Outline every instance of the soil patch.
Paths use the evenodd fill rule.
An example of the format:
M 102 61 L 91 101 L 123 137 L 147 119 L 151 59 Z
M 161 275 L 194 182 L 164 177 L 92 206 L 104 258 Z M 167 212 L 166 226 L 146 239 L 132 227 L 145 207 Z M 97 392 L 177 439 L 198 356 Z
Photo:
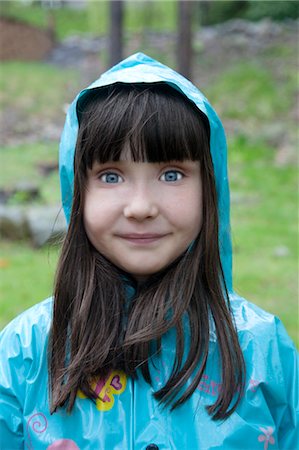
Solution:
M 54 47 L 55 43 L 50 31 L 41 29 L 13 19 L 5 18 L 0 18 L 0 60 L 40 60 L 46 57 L 46 56 Z

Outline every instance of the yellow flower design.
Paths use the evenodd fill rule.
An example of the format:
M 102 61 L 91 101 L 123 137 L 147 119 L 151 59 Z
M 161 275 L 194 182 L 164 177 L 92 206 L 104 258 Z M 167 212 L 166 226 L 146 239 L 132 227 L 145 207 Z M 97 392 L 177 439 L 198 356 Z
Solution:
M 120 371 L 113 371 L 104 379 L 95 380 L 92 384 L 92 390 L 94 391 L 96 399 L 96 406 L 98 410 L 103 411 L 107 411 L 113 408 L 114 402 L 114 395 L 120 395 L 125 390 L 127 382 L 127 378 L 124 372 Z M 85 399 L 86 397 L 81 390 L 78 393 L 79 398 Z

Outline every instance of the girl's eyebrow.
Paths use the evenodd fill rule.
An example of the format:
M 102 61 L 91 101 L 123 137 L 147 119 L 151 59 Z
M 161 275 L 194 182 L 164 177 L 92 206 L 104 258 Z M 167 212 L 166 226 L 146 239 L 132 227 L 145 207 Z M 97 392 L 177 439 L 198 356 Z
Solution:
M 125 161 L 118 161 L 120 160 L 115 161 L 111 160 L 111 161 L 100 162 L 96 161 L 92 164 L 91 170 L 96 170 L 96 169 L 108 166 L 116 166 L 123 165 Z
M 126 169 L 139 164 L 148 164 L 154 167 L 161 168 L 169 166 L 180 167 L 184 168 L 187 170 L 193 168 L 195 161 L 189 160 L 177 161 L 179 160 L 161 161 L 154 162 L 146 161 L 136 161 L 125 159 L 120 160 L 111 160 L 103 162 L 95 161 L 92 165 L 90 171 L 96 171 L 101 170 L 107 168 L 113 168 L 113 167 Z

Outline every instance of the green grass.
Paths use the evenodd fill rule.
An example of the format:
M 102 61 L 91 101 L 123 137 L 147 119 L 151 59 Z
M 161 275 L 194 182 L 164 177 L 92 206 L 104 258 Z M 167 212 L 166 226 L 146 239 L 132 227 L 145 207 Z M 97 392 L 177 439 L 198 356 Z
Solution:
M 0 110 L 8 109 L 17 111 L 19 115 L 16 119 L 20 119 L 25 116 L 27 123 L 30 116 L 38 117 L 39 122 L 50 120 L 56 122 L 64 119 L 64 104 L 72 100 L 78 90 L 79 80 L 78 74 L 75 70 L 65 69 L 62 70 L 52 65 L 38 62 L 20 62 L 14 61 L 10 62 L 1 62 L 0 90 Z
M 32 25 L 42 28 L 46 28 L 50 12 L 54 19 L 56 39 L 61 40 L 72 35 L 82 35 L 87 34 L 97 36 L 105 35 L 108 31 L 109 23 L 109 2 L 89 0 L 85 9 L 58 8 L 47 9 L 36 5 L 28 5 L 16 0 L 1 4 L 1 14 L 10 17 L 24 21 Z M 157 1 L 146 2 L 129 0 L 124 3 L 124 29 L 128 32 L 139 32 L 146 28 L 156 31 L 174 31 L 176 27 L 177 9 L 176 1 L 172 0 Z
M 287 166 L 279 167 L 274 164 L 275 153 L 273 149 L 266 146 L 262 143 L 240 139 L 235 139 L 230 146 L 230 173 L 232 197 L 237 199 L 232 205 L 232 236 L 234 251 L 234 286 L 236 291 L 263 308 L 279 316 L 285 325 L 293 339 L 298 342 L 298 288 L 297 207 L 298 203 L 297 194 L 297 171 L 295 166 Z M 284 250 L 281 255 L 280 248 Z
M 289 110 L 293 102 L 297 87 L 297 82 L 294 72 L 284 69 L 284 84 L 280 92 L 277 92 L 277 83 L 273 76 L 265 66 L 255 62 L 239 62 L 230 69 L 222 72 L 215 82 L 209 89 L 209 98 L 212 104 L 221 103 L 221 111 L 227 118 L 250 121 L 255 124 L 261 121 L 270 123 L 270 121 L 278 116 L 283 117 Z
M 58 246 L 46 247 L 39 249 L 32 249 L 27 242 L 9 242 L 1 241 L 0 278 L 0 330 L 9 321 L 14 317 L 29 307 L 38 302 L 51 295 L 58 252 Z
M 19 62 L 4 62 L 1 67 L 0 86 L 0 108 L 3 113 L 4 122 L 8 119 L 10 133 L 21 142 L 23 135 L 31 134 L 33 138 L 29 144 L 24 143 L 1 147 L 0 152 L 1 171 L 0 186 L 12 189 L 18 184 L 25 182 L 33 183 L 39 186 L 41 191 L 41 201 L 47 204 L 60 202 L 57 171 L 45 178 L 38 170 L 38 163 L 55 163 L 58 159 L 58 140 L 53 141 L 45 129 L 40 136 L 41 127 L 54 126 L 61 132 L 65 118 L 65 107 L 74 97 L 80 88 L 79 76 L 75 70 L 60 69 L 45 63 Z
M 59 185 L 58 170 L 55 170 L 46 177 L 42 173 L 39 168 L 39 164 L 52 163 L 57 163 L 58 159 L 58 144 L 54 142 L 36 142 L 38 143 L 25 144 L 9 147 L 4 147 L 0 149 L 1 170 L 0 187 L 12 190 L 17 186 L 21 184 L 28 183 L 33 184 L 40 188 L 40 199 L 37 200 L 38 203 L 49 204 L 56 204 L 60 202 Z M 10 201 L 11 204 L 17 203 L 17 199 L 12 198 Z
M 106 2 L 90 2 L 90 9 L 76 10 L 77 9 L 66 8 L 52 9 L 42 8 L 38 5 L 26 5 L 19 1 L 12 1 L 1 7 L 2 15 L 20 20 L 37 27 L 42 28 L 46 28 L 49 17 L 49 13 L 53 16 L 55 25 L 55 35 L 58 40 L 64 39 L 68 36 L 76 34 L 84 34 L 88 33 L 92 34 L 94 26 L 97 26 L 98 35 L 106 32 Z M 96 9 L 93 4 L 98 7 Z
M 130 0 L 126 2 L 124 18 L 124 29 L 130 32 L 140 32 L 145 30 L 149 30 L 157 32 L 162 31 L 164 32 L 176 30 L 177 14 L 177 2 L 172 0 L 168 0 L 144 2 L 139 0 L 135 1 Z

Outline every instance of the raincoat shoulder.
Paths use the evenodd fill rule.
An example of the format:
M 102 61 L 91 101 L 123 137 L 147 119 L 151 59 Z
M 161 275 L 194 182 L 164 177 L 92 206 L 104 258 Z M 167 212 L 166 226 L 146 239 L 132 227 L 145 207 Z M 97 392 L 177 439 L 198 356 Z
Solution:
M 299 448 L 299 362 L 298 351 L 279 318 L 267 312 L 243 298 L 234 293 L 230 295 L 232 311 L 236 325 L 239 340 L 245 359 L 247 375 L 247 384 L 244 398 L 248 399 L 246 415 L 248 421 L 250 416 L 250 408 L 254 411 L 256 407 L 255 402 L 259 399 L 260 403 L 255 418 L 256 424 L 264 435 L 260 435 L 260 441 L 265 440 L 268 449 L 275 448 L 290 450 Z M 269 413 L 274 423 L 258 424 L 259 418 L 263 416 L 265 412 Z M 242 401 L 238 414 L 243 410 L 244 405 Z

